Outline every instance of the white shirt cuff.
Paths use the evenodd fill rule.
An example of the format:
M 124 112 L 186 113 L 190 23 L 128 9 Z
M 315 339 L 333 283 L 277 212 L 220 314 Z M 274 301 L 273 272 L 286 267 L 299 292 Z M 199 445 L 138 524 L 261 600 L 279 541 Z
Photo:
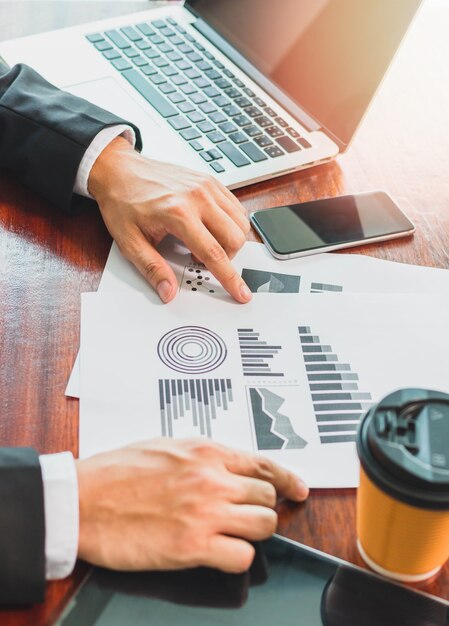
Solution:
M 77 194 L 90 198 L 92 197 L 88 190 L 88 182 L 91 170 L 96 160 L 101 153 L 112 140 L 121 135 L 132 145 L 135 146 L 136 138 L 134 130 L 129 125 L 116 125 L 104 129 L 97 134 L 86 151 L 78 169 L 73 191 Z
M 41 455 L 39 459 L 42 472 L 44 492 L 45 521 L 46 533 L 45 541 L 46 575 L 47 580 L 52 580 L 64 578 L 70 575 L 74 568 L 78 552 L 79 518 L 78 486 L 76 468 L 73 456 L 69 451 L 57 454 Z

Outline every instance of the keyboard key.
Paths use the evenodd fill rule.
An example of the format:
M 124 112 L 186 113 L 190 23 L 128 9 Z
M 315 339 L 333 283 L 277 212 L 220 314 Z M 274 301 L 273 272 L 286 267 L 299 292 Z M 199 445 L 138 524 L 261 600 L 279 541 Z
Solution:
M 203 94 L 196 91 L 190 95 L 191 101 L 198 105 L 204 102 L 206 102 L 207 98 Z
M 146 23 L 140 23 L 139 25 L 138 23 L 136 27 L 143 35 L 148 36 L 154 34 L 154 30 L 150 28 L 150 26 Z
M 223 110 L 229 117 L 233 117 L 240 114 L 240 109 L 234 105 L 230 105 L 223 108 Z
M 265 147 L 269 146 L 273 144 L 273 141 L 265 135 L 261 135 L 263 136 L 257 137 L 255 138 L 255 142 L 261 147 Z
M 173 105 L 150 84 L 149 81 L 136 70 L 134 69 L 128 71 L 124 71 L 122 75 L 128 80 L 133 87 L 135 87 L 140 94 L 165 118 L 169 118 L 172 116 L 177 115 L 177 112 Z
M 154 27 L 159 29 L 164 27 L 166 26 L 166 22 L 165 21 L 161 19 L 156 19 L 158 20 L 153 20 L 151 23 Z
M 195 94 L 198 92 L 197 91 L 193 85 L 189 83 L 188 83 L 180 86 L 181 91 L 185 94 L 188 95 Z
M 220 130 L 225 133 L 227 134 L 235 132 L 238 130 L 236 126 L 233 123 L 229 122 L 224 122 L 219 125 Z
M 107 41 L 105 40 L 103 40 L 95 44 L 95 48 L 101 52 L 103 52 L 107 50 L 112 50 L 113 48 L 111 44 Z
M 254 103 L 259 106 L 261 107 L 265 107 L 266 105 L 265 101 L 259 97 L 255 97 L 254 99 Z
M 216 85 L 221 89 L 226 89 L 232 86 L 231 85 L 226 79 L 222 78 L 216 81 Z
M 233 118 L 233 122 L 238 126 L 241 128 L 247 126 L 251 125 L 252 123 L 250 119 L 243 115 L 240 115 Z
M 233 142 L 237 144 L 244 143 L 248 141 L 248 137 L 244 134 L 239 131 L 237 132 L 229 135 L 229 137 Z
M 215 129 L 214 125 L 210 123 L 210 122 L 206 120 L 206 121 L 198 123 L 197 125 L 200 130 L 204 133 L 208 133 L 214 131 Z
M 220 162 L 214 161 L 210 163 L 211 167 L 218 173 L 225 171 L 225 168 Z
M 161 92 L 165 94 L 171 94 L 175 92 L 176 91 L 175 87 L 171 84 L 167 82 L 162 84 L 161 84 L 159 88 L 160 88 Z
M 234 78 L 235 76 L 232 72 L 232 71 L 227 68 L 225 70 L 224 68 L 223 74 L 230 78 Z
M 292 137 L 296 138 L 300 138 L 300 133 L 294 129 L 290 127 L 289 126 L 286 130 Z
M 164 57 L 158 56 L 158 57 L 153 59 L 153 62 L 156 67 L 161 68 L 169 65 L 169 63 Z
M 250 137 L 255 137 L 260 135 L 264 132 L 259 128 L 253 125 L 244 128 L 245 133 Z
M 205 49 L 203 45 L 197 41 L 196 40 L 194 44 L 197 49 L 201 51 L 204 51 Z
M 279 144 L 286 152 L 290 153 L 294 152 L 302 150 L 301 149 L 301 147 L 292 139 L 286 135 L 283 136 L 276 140 Z
M 147 41 L 143 40 L 136 42 L 136 44 L 135 44 L 138 49 L 143 50 L 149 49 L 151 47 L 149 43 Z
M 266 148 L 265 151 L 271 158 L 275 158 L 281 156 L 285 154 L 278 146 L 273 145 L 273 146 Z
M 213 54 L 209 51 L 205 50 L 204 52 L 204 56 L 209 59 L 212 60 L 215 58 Z
M 123 50 L 123 52 L 128 58 L 132 58 L 140 56 L 138 51 L 135 49 L 131 47 L 128 48 Z
M 215 131 L 208 134 L 207 135 L 208 139 L 214 143 L 218 143 L 224 141 L 226 139 L 224 135 L 217 131 Z
M 214 98 L 214 104 L 222 108 L 229 106 L 231 103 L 228 99 L 223 96 L 219 96 Z
M 202 136 L 201 135 L 201 134 L 197 129 L 193 128 L 188 128 L 188 129 L 181 131 L 180 134 L 183 138 L 184 139 L 188 141 L 196 139 Z
M 183 113 L 187 113 L 191 112 L 195 110 L 195 108 L 190 102 L 186 101 L 179 104 L 178 107 Z
M 168 97 L 170 101 L 176 104 L 186 101 L 182 94 L 178 93 L 180 92 L 177 92 L 170 94 Z
M 236 105 L 237 105 L 242 108 L 248 107 L 252 105 L 251 101 L 247 98 L 243 96 L 240 96 L 234 100 Z
M 169 66 L 161 68 L 164 75 L 169 77 L 178 75 L 178 73 L 176 69 L 172 66 L 169 65 Z
M 223 77 L 222 76 L 219 72 L 214 69 L 210 69 L 210 70 L 205 71 L 206 76 L 211 80 L 215 80 L 214 81 L 219 79 Z
M 185 38 L 189 41 L 191 42 L 195 42 L 195 38 L 190 34 L 186 32 L 185 34 Z
M 209 102 L 206 102 L 199 104 L 199 108 L 205 113 L 208 114 L 213 112 L 216 111 L 216 107 L 211 103 Z
M 193 80 L 193 81 L 197 87 L 204 90 L 205 88 L 210 87 L 210 83 L 204 78 L 200 76 L 200 77 Z
M 260 116 L 262 117 L 255 118 L 254 121 L 256 123 L 261 127 L 264 128 L 272 125 L 272 120 L 271 120 L 265 116 Z
M 220 96 L 220 92 L 212 86 L 211 86 L 204 88 L 204 93 L 210 98 L 217 98 L 218 96 L 223 97 L 221 96 Z M 215 101 L 214 99 L 214 103 L 217 104 L 219 104 Z
M 185 34 L 187 32 L 183 27 L 178 24 L 177 23 L 176 28 L 180 33 Z
M 212 62 L 214 62 L 215 66 L 219 68 L 219 69 L 223 69 L 225 68 L 224 64 L 220 61 L 216 59 Z
M 203 152 L 200 152 L 201 157 L 206 161 L 209 162 L 213 161 L 213 159 L 211 155 L 206 151 L 201 151 Z
M 123 49 L 127 48 L 131 45 L 130 44 L 129 40 L 125 39 L 122 34 L 115 30 L 109 30 L 105 32 L 107 36 L 118 48 Z
M 185 74 L 187 77 L 193 80 L 201 77 L 201 75 L 197 70 L 196 68 L 192 68 L 191 66 L 188 66 L 189 69 L 186 69 Z M 178 66 L 179 68 L 179 63 Z
M 187 71 L 192 68 L 191 67 L 185 60 L 181 60 L 178 62 L 176 62 L 176 66 L 182 71 Z
M 270 136 L 274 138 L 276 138 L 284 135 L 284 134 L 277 126 L 273 126 L 265 129 L 266 133 Z
M 252 106 L 245 109 L 245 114 L 246 114 L 253 118 L 258 117 L 262 115 L 262 112 L 256 107 Z
M 173 46 L 174 45 L 178 46 L 184 43 L 184 40 L 178 36 L 173 36 L 175 37 L 171 37 L 170 42 Z
M 156 85 L 160 85 L 167 82 L 165 78 L 165 77 L 158 73 L 157 73 L 153 75 L 150 75 L 150 79 L 152 83 Z
M 160 29 L 160 31 L 165 37 L 170 37 L 176 35 L 175 31 L 174 30 L 167 26 L 164 27 Z
M 238 98 L 241 96 L 241 92 L 237 89 L 233 87 L 231 87 L 224 90 L 225 94 L 230 98 L 235 99 L 233 98 Z
M 242 151 L 254 162 L 258 162 L 262 161 L 267 160 L 267 157 L 257 146 L 250 142 L 247 142 L 239 146 Z
M 243 92 L 248 96 L 251 98 L 254 98 L 256 95 L 250 88 L 246 87 L 244 89 L 243 87 Z
M 138 57 L 132 59 L 132 62 L 138 67 L 142 67 L 148 65 L 148 61 L 144 58 L 142 56 L 138 56 Z
M 176 85 L 179 86 L 187 83 L 187 81 L 185 77 L 181 74 L 176 74 L 178 75 L 173 75 L 171 78 L 172 82 Z
M 193 48 L 187 44 L 185 43 L 183 43 L 178 46 L 178 50 L 184 54 L 188 54 L 189 53 L 194 52 Z
M 182 56 L 176 51 L 171 51 L 173 52 L 168 52 L 167 55 L 168 59 L 173 62 L 180 61 L 182 60 Z
M 188 59 L 192 62 L 196 63 L 202 61 L 202 56 L 196 52 L 191 52 L 186 55 Z
M 281 117 L 277 117 L 275 120 L 277 124 L 283 128 L 285 128 L 289 126 L 287 122 L 282 118 Z
M 158 45 L 164 43 L 164 39 L 158 34 L 153 34 L 148 36 L 149 40 L 155 45 Z
M 124 27 L 120 29 L 123 34 L 131 41 L 134 42 L 138 41 L 142 39 L 142 35 L 138 32 L 137 32 L 135 28 L 131 27 Z
M 172 47 L 168 44 L 167 43 L 163 43 L 158 46 L 159 50 L 165 54 L 169 55 L 167 54 L 173 52 L 174 52 Z
M 225 121 L 226 121 L 227 118 L 219 111 L 215 111 L 209 115 L 210 119 L 216 124 L 220 124 Z
M 196 64 L 198 68 L 199 69 L 204 72 L 210 69 L 211 69 L 211 65 L 207 62 L 203 60 L 196 63 Z
M 187 117 L 189 118 L 191 122 L 196 123 L 197 123 L 201 122 L 205 120 L 205 118 L 203 114 L 197 111 L 193 111 L 192 113 L 189 113 Z
M 87 35 L 86 38 L 89 42 L 93 43 L 97 43 L 103 41 L 104 41 L 104 37 L 102 34 L 98 33 L 92 33 L 94 34 Z
M 157 72 L 156 69 L 149 65 L 148 65 L 140 68 L 143 73 L 148 76 L 154 75 L 158 73 Z
M 210 150 L 208 150 L 209 155 L 215 160 L 217 160 L 223 158 L 223 154 L 216 149 L 214 148 Z
M 111 61 L 113 66 L 118 70 L 120 71 L 127 70 L 131 69 L 132 67 L 131 63 L 126 59 L 122 58 L 119 59 Z
M 298 138 L 298 142 L 303 148 L 307 149 L 312 147 L 312 145 L 304 138 L 300 138 L 299 140 Z
M 121 57 L 120 53 L 116 50 L 109 50 L 103 53 L 104 57 L 108 60 L 111 60 L 116 59 Z
M 180 131 L 191 127 L 191 125 L 189 121 L 184 117 L 180 115 L 178 115 L 174 117 L 170 117 L 168 120 L 169 124 L 176 130 Z
M 228 142 L 221 142 L 218 146 L 225 156 L 229 158 L 235 166 L 240 167 L 250 164 L 250 160 L 237 149 L 232 143 Z
M 143 51 L 146 57 L 150 59 L 156 59 L 161 58 L 158 51 L 153 48 L 149 48 L 144 50 Z
M 203 148 L 201 144 L 197 141 L 196 142 L 195 140 L 190 142 L 190 146 L 197 152 L 202 150 Z
M 271 117 L 277 117 L 277 113 L 271 108 L 270 107 L 266 107 L 264 110 L 264 112 L 265 114 L 270 116 Z
M 172 17 L 168 17 L 166 21 L 170 24 L 176 27 L 178 24 L 176 20 Z

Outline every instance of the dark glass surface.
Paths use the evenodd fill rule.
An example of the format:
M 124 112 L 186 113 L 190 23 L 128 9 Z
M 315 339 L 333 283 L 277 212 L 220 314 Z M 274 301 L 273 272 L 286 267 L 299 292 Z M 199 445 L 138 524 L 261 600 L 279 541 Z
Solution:
M 319 556 L 277 538 L 257 546 L 256 559 L 250 571 L 241 575 L 227 575 L 214 570 L 200 569 L 169 573 L 123 574 L 96 570 L 75 598 L 71 608 L 60 622 L 60 626 L 185 626 L 423 626 L 448 626 L 448 605 L 391 583 L 350 566 L 343 566 L 328 558 Z
M 287 207 L 279 207 L 258 212 L 253 217 L 264 238 L 268 240 L 275 252 L 286 254 L 316 249 L 326 246 L 349 243 L 411 230 L 413 226 L 388 195 L 381 192 L 332 198 L 294 205 Z
M 266 75 L 307 112 L 344 144 L 349 142 L 385 73 L 408 27 L 422 0 L 191 0 L 187 4 L 224 37 L 256 67 Z

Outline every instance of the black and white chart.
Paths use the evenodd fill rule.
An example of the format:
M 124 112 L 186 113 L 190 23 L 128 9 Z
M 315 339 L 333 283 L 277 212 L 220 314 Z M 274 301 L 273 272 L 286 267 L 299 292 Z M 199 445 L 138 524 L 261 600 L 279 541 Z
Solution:
M 197 436 L 213 439 L 213 422 L 221 417 L 230 410 L 233 400 L 232 383 L 230 379 L 160 379 L 158 384 L 159 390 L 159 401 L 161 421 L 161 436 L 172 437 L 192 436 L 192 432 Z
M 241 275 L 246 284 L 253 293 L 299 293 L 301 277 L 297 275 L 284 274 L 277 272 L 269 272 L 253 269 L 243 268 Z
M 276 370 L 276 357 L 282 349 L 282 345 L 275 345 L 261 337 L 261 334 L 252 328 L 238 328 L 238 336 L 243 373 L 244 377 L 263 378 L 284 378 L 284 373 Z
M 206 328 L 198 326 L 182 326 L 171 330 L 160 339 L 157 348 L 158 357 L 165 365 L 173 370 L 189 374 L 202 374 L 218 368 L 226 360 L 227 349 L 224 341 L 218 334 Z

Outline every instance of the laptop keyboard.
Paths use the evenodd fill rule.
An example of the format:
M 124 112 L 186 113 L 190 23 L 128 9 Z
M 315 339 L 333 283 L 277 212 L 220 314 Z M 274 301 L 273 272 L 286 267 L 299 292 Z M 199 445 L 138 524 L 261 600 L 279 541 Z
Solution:
M 207 50 L 172 17 L 88 35 L 87 39 L 159 113 L 191 148 L 201 156 L 215 172 L 220 173 L 229 169 L 231 163 L 238 168 L 309 148 L 311 144 L 294 129 L 247 86 Z

